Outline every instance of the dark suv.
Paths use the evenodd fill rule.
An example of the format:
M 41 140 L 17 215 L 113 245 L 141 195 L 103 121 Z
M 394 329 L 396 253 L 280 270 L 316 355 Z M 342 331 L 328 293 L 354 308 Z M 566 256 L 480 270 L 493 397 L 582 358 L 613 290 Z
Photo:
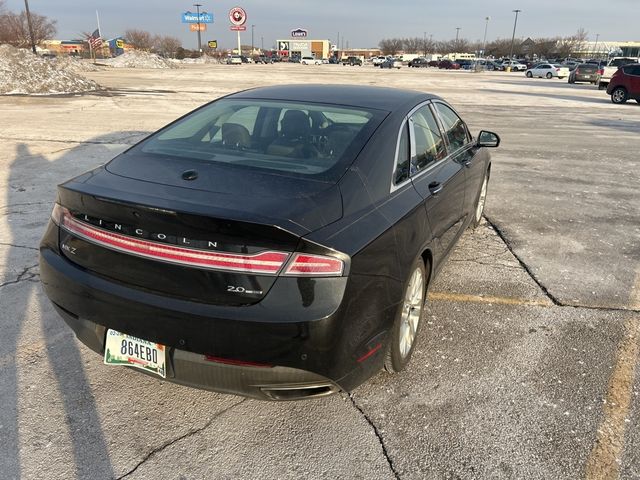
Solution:
M 631 64 L 620 67 L 614 74 L 607 87 L 607 94 L 611 94 L 611 102 L 618 104 L 624 103 L 629 99 L 634 99 L 640 104 L 640 64 Z
M 362 66 L 362 60 L 359 58 L 354 56 L 350 56 L 345 59 L 342 60 L 342 64 L 344 65 L 357 66 Z

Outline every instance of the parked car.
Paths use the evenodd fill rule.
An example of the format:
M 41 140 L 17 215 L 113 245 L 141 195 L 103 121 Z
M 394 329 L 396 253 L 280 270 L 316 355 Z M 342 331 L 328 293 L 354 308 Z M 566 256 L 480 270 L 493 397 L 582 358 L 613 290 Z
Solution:
M 232 55 L 228 57 L 226 63 L 230 65 L 238 65 L 243 63 L 242 59 L 240 55 Z
M 350 56 L 345 58 L 342 60 L 342 65 L 358 66 L 362 66 L 362 60 L 359 58 L 354 56 Z
M 431 60 L 428 62 L 428 66 L 431 67 L 438 67 L 439 63 L 439 61 L 437 60 Z
M 311 56 L 303 56 L 300 62 L 301 64 L 306 65 L 319 65 L 323 64 L 322 59 L 317 59 Z
M 455 62 L 459 64 L 461 69 L 468 70 L 473 68 L 474 64 L 474 60 L 468 59 L 459 59 L 455 61 Z
M 400 69 L 402 66 L 402 62 L 400 59 L 394 58 L 387 58 L 385 61 L 380 64 L 380 68 L 390 68 L 388 69 L 395 68 Z
M 550 79 L 556 77 L 562 79 L 567 77 L 570 73 L 568 67 L 563 67 L 559 65 L 546 63 L 542 63 L 534 66 L 533 68 L 526 70 L 525 74 L 528 78 L 537 77 Z
M 630 64 L 638 64 L 640 61 L 640 57 L 612 57 L 608 62 L 606 66 L 602 67 L 598 70 L 598 74 L 597 83 L 600 90 L 604 89 L 607 87 L 610 80 L 616 71 L 622 66 Z
M 107 163 L 58 185 L 56 201 L 39 249 L 41 283 L 52 304 L 83 344 L 101 355 L 106 365 L 134 367 L 170 382 L 268 400 L 288 400 L 318 397 L 355 388 L 384 368 L 393 373 L 405 369 L 424 329 L 430 334 L 425 311 L 426 292 L 465 229 L 481 223 L 492 162 L 486 147 L 498 147 L 499 136 L 483 130 L 474 140 L 461 116 L 443 99 L 422 92 L 356 85 L 296 85 L 256 88 L 221 97 L 157 131 Z
M 439 70 L 440 69 L 453 69 L 455 70 L 460 69 L 460 64 L 456 62 L 454 62 L 450 60 L 441 60 L 438 65 Z
M 378 56 L 373 58 L 372 57 L 371 63 L 372 61 L 373 66 L 378 66 L 388 58 L 384 56 Z
M 422 57 L 418 57 L 414 59 L 409 61 L 407 65 L 414 68 L 427 67 L 429 66 L 429 62 L 426 58 Z
M 527 66 L 514 60 L 506 60 L 502 62 L 501 67 L 502 70 L 506 70 L 508 67 L 512 71 L 521 71 L 523 72 L 527 70 Z
M 584 63 L 578 65 L 574 70 L 570 72 L 568 79 L 568 83 L 587 82 L 593 84 L 597 83 L 597 77 L 598 65 L 591 63 Z
M 611 95 L 611 102 L 618 104 L 624 103 L 629 99 L 634 99 L 640 104 L 640 64 L 635 63 L 626 65 L 619 68 L 613 75 L 610 80 L 606 90 L 607 94 Z

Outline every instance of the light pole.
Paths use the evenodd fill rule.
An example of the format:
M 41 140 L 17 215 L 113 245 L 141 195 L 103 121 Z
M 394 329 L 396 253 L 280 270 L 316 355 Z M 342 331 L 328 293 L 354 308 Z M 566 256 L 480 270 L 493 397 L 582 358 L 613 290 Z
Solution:
M 30 36 L 31 44 L 33 53 L 36 54 L 36 49 L 34 36 L 32 22 L 29 9 L 28 0 L 25 0 L 25 7 L 28 25 Z
M 254 29 L 255 25 L 253 23 L 251 26 L 251 54 L 249 55 L 253 56 L 254 50 Z
M 427 57 L 426 56 L 426 32 L 423 32 L 423 56 Z
M 264 39 L 262 35 L 261 38 L 261 53 L 264 53 Z
M 486 41 L 488 25 L 490 18 L 488 15 L 486 18 L 485 16 L 485 21 L 486 21 L 485 26 L 484 37 L 483 39 L 482 54 L 485 58 L 486 56 Z
M 202 53 L 201 42 L 200 21 L 200 14 L 199 9 L 202 4 L 194 4 L 194 5 L 197 9 L 197 31 L 198 47 L 198 51 L 201 55 Z
M 456 27 L 456 34 L 455 47 L 457 53 L 458 49 L 459 33 L 459 32 L 461 28 L 462 27 Z
M 597 46 L 599 37 L 599 33 L 597 34 L 596 35 L 596 39 L 594 47 L 594 52 L 596 53 L 598 60 L 599 58 L 599 56 L 597 52 Z
M 523 10 L 521 10 L 517 9 L 512 11 L 515 12 L 515 18 L 513 31 L 511 44 L 510 51 L 509 60 L 511 61 L 512 59 L 514 42 L 516 29 L 518 14 L 518 13 L 522 11 Z

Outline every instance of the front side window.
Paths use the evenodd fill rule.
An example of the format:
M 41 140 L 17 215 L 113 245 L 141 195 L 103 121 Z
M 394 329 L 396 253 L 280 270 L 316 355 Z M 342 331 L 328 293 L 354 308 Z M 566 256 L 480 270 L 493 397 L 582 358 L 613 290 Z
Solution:
M 429 106 L 425 105 L 417 110 L 410 118 L 410 124 L 412 128 L 413 147 L 412 168 L 417 172 L 426 168 L 446 157 L 447 153 L 444 141 L 437 123 Z
M 466 126 L 462 120 L 451 108 L 444 104 L 440 103 L 435 103 L 435 107 L 443 125 L 444 131 L 449 143 L 451 152 L 455 151 L 467 144 L 471 138 Z
M 336 179 L 354 159 L 386 114 L 382 111 L 326 105 L 262 100 L 234 99 L 230 98 L 217 101 L 196 111 L 153 135 L 133 149 L 148 155 L 161 156 L 169 160 L 178 161 L 182 158 L 201 161 L 233 168 L 272 170 L 298 175 L 314 175 L 321 179 Z

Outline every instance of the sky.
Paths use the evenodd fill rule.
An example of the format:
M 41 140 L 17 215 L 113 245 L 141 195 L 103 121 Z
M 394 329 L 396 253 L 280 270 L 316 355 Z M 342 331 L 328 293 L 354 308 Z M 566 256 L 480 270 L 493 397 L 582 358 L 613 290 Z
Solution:
M 279 39 L 289 38 L 291 30 L 300 27 L 307 30 L 309 39 L 329 39 L 335 44 L 339 34 L 341 44 L 353 48 L 375 48 L 382 38 L 423 37 L 444 40 L 454 39 L 458 27 L 460 37 L 471 41 L 482 40 L 486 25 L 488 41 L 498 38 L 511 38 L 515 19 L 514 9 L 522 10 L 518 16 L 516 37 L 546 37 L 572 35 L 580 28 L 587 31 L 592 42 L 598 33 L 600 41 L 640 41 L 640 28 L 636 22 L 623 19 L 640 19 L 640 0 L 394 0 L 247 0 L 236 2 L 199 0 L 202 5 L 201 10 L 214 14 L 214 21 L 202 35 L 202 41 L 218 40 L 219 48 L 232 48 L 237 44 L 236 33 L 229 30 L 228 12 L 232 7 L 241 6 L 247 13 L 247 31 L 242 33 L 242 44 L 251 45 L 252 26 L 254 46 L 269 48 Z M 176 0 L 29 0 L 30 10 L 57 20 L 57 39 L 80 38 L 82 32 L 90 32 L 96 29 L 96 9 L 99 13 L 102 38 L 113 38 L 132 28 L 178 37 L 186 48 L 197 48 L 197 33 L 189 32 L 188 25 L 181 23 L 181 13 L 196 10 L 192 2 Z M 6 8 L 16 12 L 24 9 L 24 0 L 5 0 Z

